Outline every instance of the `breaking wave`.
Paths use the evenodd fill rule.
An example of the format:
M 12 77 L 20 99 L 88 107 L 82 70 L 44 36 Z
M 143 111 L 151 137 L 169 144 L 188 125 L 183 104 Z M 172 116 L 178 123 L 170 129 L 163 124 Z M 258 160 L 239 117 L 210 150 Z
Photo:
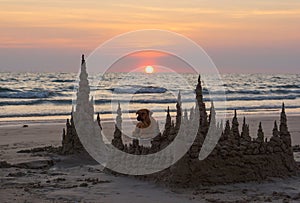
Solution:
M 149 87 L 133 86 L 125 87 L 127 86 L 123 87 L 113 88 L 110 89 L 108 89 L 114 93 L 121 94 L 143 94 L 164 93 L 168 91 L 166 88 L 161 87 L 147 86 Z
M 60 79 L 55 79 L 57 80 L 52 80 L 52 82 L 59 83 L 70 83 L 76 81 L 74 80 L 67 80 L 69 79 L 64 80 Z
M 50 91 L 19 91 L 13 90 L 15 91 L 10 91 L 0 92 L 0 98 L 21 98 L 25 99 L 42 98 L 47 98 L 55 96 L 59 96 L 61 94 Z
M 7 106 L 16 105 L 14 106 L 23 105 L 36 105 L 44 104 L 67 105 L 71 105 L 72 103 L 72 99 L 44 99 L 46 98 L 40 99 L 26 99 L 30 97 L 25 97 L 27 98 L 22 100 L 4 101 L 0 101 L 0 106 Z M 97 105 L 113 103 L 125 103 L 148 104 L 174 104 L 178 101 L 174 98 L 174 99 L 170 98 L 172 99 L 135 99 L 131 100 L 123 99 L 114 100 L 108 99 L 98 99 L 93 102 Z M 267 101 L 274 100 L 294 100 L 298 98 L 298 96 L 293 96 L 289 95 L 291 96 L 268 96 L 246 97 L 227 97 L 226 100 L 229 101 L 260 101 L 269 100 Z M 194 98 L 185 99 L 181 99 L 183 103 L 190 103 L 195 102 Z M 215 96 L 217 97 L 212 97 L 213 101 L 217 102 L 219 101 L 223 101 L 224 99 L 223 97 L 219 97 Z M 211 102 L 210 98 L 204 98 L 205 103 L 206 102 Z
M 1 87 L 0 88 L 0 93 L 3 92 L 19 92 L 19 90 L 14 90 L 9 88 Z

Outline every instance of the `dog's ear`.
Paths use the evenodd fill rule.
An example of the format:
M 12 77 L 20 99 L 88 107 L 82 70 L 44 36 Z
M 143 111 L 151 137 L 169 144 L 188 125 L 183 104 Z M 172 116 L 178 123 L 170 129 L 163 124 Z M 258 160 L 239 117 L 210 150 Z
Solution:
M 150 110 L 146 109 L 145 109 L 148 115 L 150 114 Z

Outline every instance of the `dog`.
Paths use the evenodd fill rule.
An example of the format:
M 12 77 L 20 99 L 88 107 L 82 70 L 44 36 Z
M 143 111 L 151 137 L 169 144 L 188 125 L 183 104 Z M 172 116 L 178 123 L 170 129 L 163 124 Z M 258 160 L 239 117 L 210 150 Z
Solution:
M 136 112 L 137 117 L 137 121 L 139 121 L 136 126 L 138 128 L 146 128 L 150 126 L 151 122 L 150 116 L 150 111 L 147 109 L 141 109 Z
M 134 137 L 140 137 L 144 138 L 149 137 L 153 137 L 159 134 L 159 130 L 158 125 L 156 121 L 152 116 L 152 114 L 154 113 L 147 109 L 141 109 L 136 112 L 137 118 L 136 118 L 138 122 L 136 125 L 135 131 L 133 133 Z

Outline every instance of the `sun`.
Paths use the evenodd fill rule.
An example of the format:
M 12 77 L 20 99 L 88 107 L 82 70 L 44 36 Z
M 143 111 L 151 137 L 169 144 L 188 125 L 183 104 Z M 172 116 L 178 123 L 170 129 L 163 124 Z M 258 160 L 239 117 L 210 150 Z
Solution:
M 154 70 L 153 66 L 148 65 L 148 66 L 145 67 L 145 72 L 149 74 L 153 73 L 154 71 Z

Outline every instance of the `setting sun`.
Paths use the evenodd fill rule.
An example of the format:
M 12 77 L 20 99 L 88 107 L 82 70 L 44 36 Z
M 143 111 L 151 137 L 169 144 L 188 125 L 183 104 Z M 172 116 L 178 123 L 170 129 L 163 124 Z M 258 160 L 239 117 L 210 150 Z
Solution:
M 153 73 L 154 71 L 154 70 L 153 66 L 146 66 L 145 68 L 145 72 L 149 74 Z

